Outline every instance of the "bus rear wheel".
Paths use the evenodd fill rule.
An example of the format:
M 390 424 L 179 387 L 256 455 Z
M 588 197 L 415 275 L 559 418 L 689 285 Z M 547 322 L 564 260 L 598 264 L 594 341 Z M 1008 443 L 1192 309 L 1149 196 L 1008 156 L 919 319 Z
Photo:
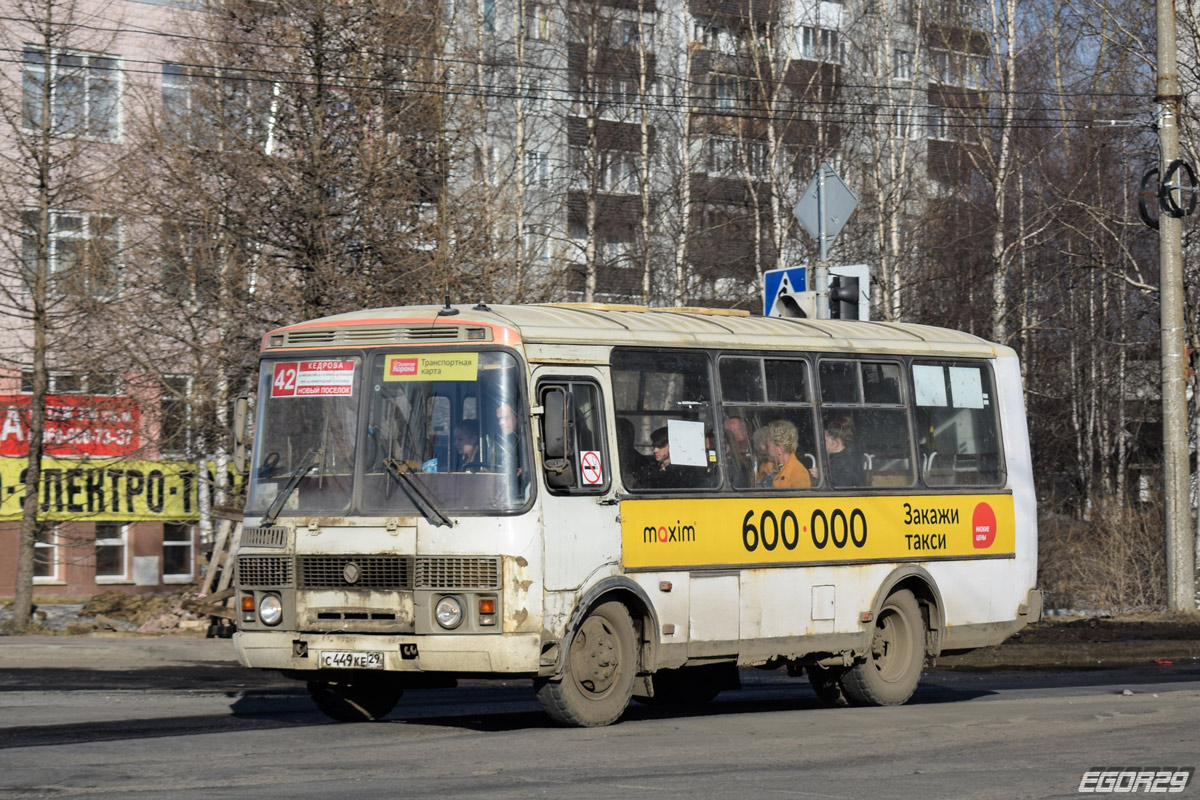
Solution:
M 899 705 L 907 701 L 916 689 L 924 666 L 925 623 L 916 599 L 910 590 L 899 590 L 889 596 L 877 616 L 871 644 L 865 660 L 852 666 L 842 677 L 840 685 L 850 704 L 864 706 Z
M 380 720 L 393 710 L 404 690 L 372 681 L 353 681 L 349 680 L 323 681 L 314 680 L 307 683 L 308 692 L 314 703 L 321 712 L 332 719 L 343 722 L 366 722 Z
M 539 680 L 535 684 L 538 699 L 547 714 L 558 723 L 575 727 L 597 727 L 611 724 L 621 716 L 630 702 L 637 670 L 637 643 L 632 620 L 626 607 L 618 602 L 608 602 L 597 607 L 585 618 L 572 639 L 561 680 Z

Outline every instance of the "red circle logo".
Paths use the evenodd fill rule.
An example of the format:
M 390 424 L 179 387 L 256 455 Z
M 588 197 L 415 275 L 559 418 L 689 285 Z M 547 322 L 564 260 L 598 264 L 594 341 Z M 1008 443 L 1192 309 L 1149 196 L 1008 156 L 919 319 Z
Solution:
M 996 538 L 997 524 L 995 513 L 988 503 L 983 502 L 978 504 L 974 510 L 972 520 L 972 543 L 974 548 L 979 549 L 989 548 Z

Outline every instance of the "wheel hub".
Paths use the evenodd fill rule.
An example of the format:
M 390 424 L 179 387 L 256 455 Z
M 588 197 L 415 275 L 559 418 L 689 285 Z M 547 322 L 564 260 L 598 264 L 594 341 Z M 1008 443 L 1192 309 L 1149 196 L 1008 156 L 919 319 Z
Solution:
M 571 648 L 571 663 L 572 673 L 579 685 L 587 691 L 594 694 L 602 694 L 611 688 L 620 663 L 619 645 L 613 631 L 601 620 L 594 617 L 587 620 L 577 634 Z

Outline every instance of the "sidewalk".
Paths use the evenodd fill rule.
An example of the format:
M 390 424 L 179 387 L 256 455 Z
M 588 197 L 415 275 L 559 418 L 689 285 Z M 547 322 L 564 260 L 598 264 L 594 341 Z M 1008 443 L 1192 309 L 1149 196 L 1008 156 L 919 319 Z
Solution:
M 207 665 L 216 666 L 238 666 L 232 640 L 182 635 L 160 636 L 129 634 L 93 634 L 76 636 L 0 636 L 0 669 L 76 668 L 104 670 L 126 670 L 150 667 Z

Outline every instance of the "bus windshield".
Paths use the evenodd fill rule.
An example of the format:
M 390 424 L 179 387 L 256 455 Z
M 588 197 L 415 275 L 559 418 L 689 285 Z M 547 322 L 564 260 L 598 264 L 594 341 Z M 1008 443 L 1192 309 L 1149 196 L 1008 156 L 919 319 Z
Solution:
M 524 424 L 517 359 L 507 352 L 386 353 L 322 361 L 281 361 L 264 363 L 260 389 L 262 405 L 248 508 L 250 513 L 305 514 L 421 514 L 439 521 L 444 513 L 513 511 L 524 506 L 530 494 L 528 426 Z

